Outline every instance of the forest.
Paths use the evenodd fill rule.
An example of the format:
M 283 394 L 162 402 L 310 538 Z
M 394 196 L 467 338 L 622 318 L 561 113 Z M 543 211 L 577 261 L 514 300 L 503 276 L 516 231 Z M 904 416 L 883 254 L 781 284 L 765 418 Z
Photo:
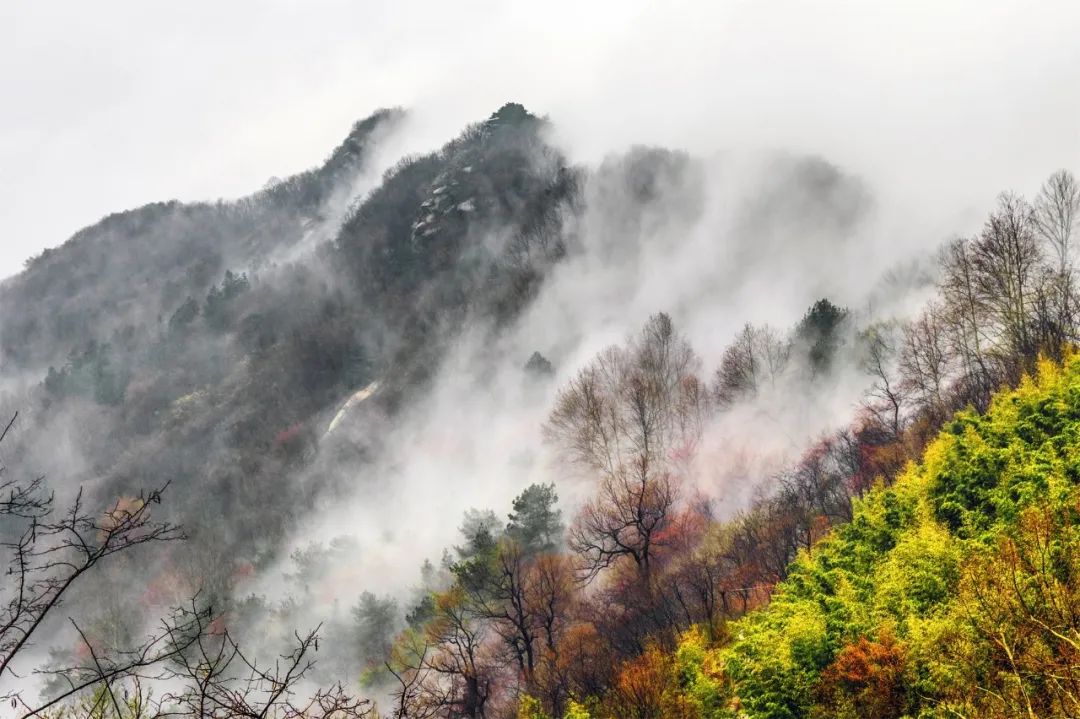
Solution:
M 594 493 L 562 529 L 553 510 L 555 487 L 534 486 L 515 500 L 509 523 L 467 517 L 439 590 L 417 606 L 386 667 L 400 683 L 401 715 L 505 715 L 501 702 L 517 703 L 519 717 L 736 717 L 1071 716 L 1080 711 L 1077 606 L 1077 430 L 1080 366 L 1069 347 L 1075 298 L 1070 243 L 1080 196 L 1071 174 L 1053 174 L 1033 205 L 1006 193 L 978 236 L 948 244 L 940 254 L 939 296 L 913 321 L 842 330 L 849 313 L 822 299 L 788 336 L 748 325 L 729 347 L 711 381 L 701 376 L 701 363 L 664 314 L 656 315 L 630 343 L 603 352 L 562 389 L 545 429 L 569 461 L 583 466 L 595 482 Z M 875 380 L 855 423 L 812 446 L 770 492 L 733 517 L 716 518 L 686 473 L 705 419 L 742 393 L 754 393 L 786 372 L 824 373 L 846 339 Z M 552 551 L 549 537 L 563 529 L 562 551 Z
M 391 456 L 399 428 L 440 388 L 456 348 L 475 334 L 486 351 L 525 323 L 574 261 L 643 256 L 655 230 L 689 234 L 683 223 L 706 213 L 702 162 L 682 152 L 641 147 L 591 168 L 572 164 L 549 141 L 550 122 L 510 103 L 431 154 L 404 157 L 357 195 L 373 147 L 403 119 L 403 111 L 383 111 L 357 124 L 324 164 L 233 203 L 161 203 L 106 218 L 28 263 L 24 272 L 0 285 L 2 370 L 18 380 L 0 387 L 0 537 L 6 565 L 0 599 L 0 698 L 16 717 L 123 719 L 190 717 L 564 719 L 1080 716 L 1080 298 L 1075 263 L 1080 187 L 1068 170 L 1055 171 L 1030 199 L 1005 191 L 977 233 L 949 241 L 911 270 L 888 279 L 918 301 L 918 311 L 880 313 L 821 296 L 787 326 L 746 322 L 710 360 L 698 353 L 680 324 L 678 308 L 655 307 L 635 332 L 577 364 L 553 342 L 512 361 L 513 386 L 543 406 L 542 419 L 524 431 L 552 457 L 543 479 L 516 488 L 510 502 L 468 509 L 439 557 L 393 570 L 410 578 L 402 591 L 376 575 L 333 589 L 373 548 L 345 532 L 327 542 L 285 543 L 354 494 L 373 497 L 405 476 Z M 822 399 L 858 387 L 847 422 L 818 431 L 784 467 L 756 478 L 734 502 L 712 478 L 726 452 L 708 451 L 717 426 L 749 408 Z M 787 215 L 830 236 L 857 234 L 869 201 L 864 186 L 820 158 L 787 159 L 770 165 L 769 194 L 741 220 L 753 238 L 773 237 Z

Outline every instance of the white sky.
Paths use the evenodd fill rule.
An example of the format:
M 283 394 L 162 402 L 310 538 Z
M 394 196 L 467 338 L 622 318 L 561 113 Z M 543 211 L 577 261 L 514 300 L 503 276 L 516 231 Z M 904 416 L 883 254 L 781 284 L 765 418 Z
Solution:
M 968 217 L 1008 186 L 1031 193 L 1043 176 L 1062 165 L 1080 173 L 1080 2 L 1008 2 L 1004 0 L 873 2 L 755 0 L 686 2 L 482 1 L 238 0 L 171 3 L 136 0 L 0 2 L 0 276 L 14 273 L 27 256 L 54 245 L 106 214 L 160 199 L 209 199 L 242 195 L 268 180 L 318 163 L 343 136 L 351 122 L 384 105 L 417 107 L 432 141 L 443 140 L 512 99 L 553 118 L 574 156 L 590 159 L 632 143 L 661 143 L 707 153 L 732 147 L 777 147 L 820 153 L 938 215 Z

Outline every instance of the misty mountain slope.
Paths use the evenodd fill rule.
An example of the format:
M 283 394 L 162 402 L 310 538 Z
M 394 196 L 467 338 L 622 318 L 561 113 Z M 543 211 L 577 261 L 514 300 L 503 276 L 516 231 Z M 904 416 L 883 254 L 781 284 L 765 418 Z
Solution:
M 294 503 L 311 503 L 326 484 L 341 488 L 377 450 L 396 411 L 421 395 L 462 332 L 497 335 L 511 328 L 563 260 L 572 260 L 569 274 L 546 291 L 543 302 L 570 298 L 560 283 L 578 270 L 643 278 L 665 253 L 691 257 L 708 207 L 705 165 L 681 152 L 641 147 L 607 160 L 594 170 L 572 166 L 546 139 L 549 123 L 510 103 L 431 154 L 405 158 L 348 212 L 335 239 L 279 264 L 280 251 L 302 241 L 308 226 L 333 200 L 339 204 L 381 133 L 392 131 L 401 113 L 381 112 L 358 124 L 322 167 L 277 183 L 238 203 L 156 205 L 109 217 L 34 261 L 0 291 L 4 317 L 5 368 L 28 368 L 25 453 L 42 459 L 40 468 L 60 484 L 93 480 L 105 498 L 172 479 L 180 518 L 214 495 L 206 526 L 214 526 L 217 515 L 234 517 L 236 540 L 267 549 L 260 537 L 283 535 Z M 857 194 L 851 181 L 823 162 L 791 160 L 760 182 L 773 207 L 765 218 L 817 216 L 829 227 L 853 225 L 857 207 L 834 198 Z M 335 437 L 333 470 L 308 473 L 304 483 L 291 479 L 318 454 L 328 425 L 349 395 L 378 379 L 378 393 L 342 418 L 352 429 Z M 769 228 L 752 209 L 728 242 L 751 247 Z M 505 359 L 494 355 L 472 359 L 478 372 L 504 372 Z M 541 340 L 553 352 L 589 329 L 569 323 L 563 338 Z M 518 348 L 511 372 L 519 372 L 536 345 Z M 33 367 L 47 360 L 52 366 L 35 390 Z M 337 452 L 359 465 L 343 474 Z M 731 270 L 732 257 L 715 268 L 719 276 Z M 229 269 L 262 267 L 249 277 Z M 60 435 L 63 452 L 50 452 Z
M 111 215 L 78 232 L 62 245 L 27 261 L 26 270 L 0 285 L 0 309 L 5 315 L 4 331 L 0 339 L 0 357 L 5 365 L 29 367 L 61 363 L 69 352 L 90 340 L 108 342 L 112 334 L 134 330 L 144 333 L 168 318 L 187 297 L 201 298 L 226 270 L 247 270 L 272 260 L 277 252 L 297 243 L 337 205 L 345 206 L 351 199 L 349 188 L 367 164 L 375 144 L 401 122 L 401 111 L 381 111 L 355 124 L 350 133 L 321 166 L 273 183 L 257 193 L 233 202 L 199 203 L 162 202 Z
M 0 719 L 1080 719 L 1080 175 L 1080 3 L 643 2 L 356 2 L 0 3 L 0 247 Z
M 355 209 L 338 239 L 292 261 L 266 266 L 251 276 L 221 268 L 264 265 L 277 251 L 301 239 L 306 225 L 357 173 L 375 133 L 398 115 L 385 112 L 359 124 L 322 168 L 275 184 L 238 204 L 209 206 L 157 205 L 110 217 L 35 262 L 4 286 L 5 327 L 6 367 L 28 366 L 20 453 L 42 459 L 41 468 L 59 485 L 91 481 L 103 498 L 172 480 L 176 498 L 172 512 L 219 532 L 221 516 L 231 516 L 231 535 L 250 555 L 265 537 L 283 537 L 294 504 L 317 490 L 288 478 L 309 459 L 343 399 L 379 376 L 385 388 L 378 399 L 391 408 L 436 368 L 445 344 L 470 316 L 505 319 L 526 304 L 533 284 L 560 253 L 562 206 L 574 200 L 574 175 L 539 136 L 543 123 L 519 106 L 508 106 L 433 155 L 404 161 Z M 34 388 L 32 360 L 55 363 Z M 22 305 L 37 299 L 36 310 L 23 313 Z M 77 321 L 78 333 L 63 329 Z
M 522 106 L 510 103 L 433 154 L 404 160 L 346 221 L 333 247 L 359 297 L 389 328 L 383 339 L 395 363 L 402 362 L 419 372 L 411 382 L 434 370 L 441 342 L 432 340 L 459 331 L 466 317 L 497 324 L 510 320 L 530 301 L 545 273 L 565 252 L 564 218 L 573 214 L 579 199 L 579 170 L 570 168 L 560 153 L 544 141 L 546 122 L 528 113 Z
M 844 269 L 848 238 L 866 223 L 865 194 L 858 180 L 819 160 L 796 158 L 744 168 L 663 148 L 636 147 L 591 167 L 573 165 L 550 141 L 551 124 L 510 103 L 431 153 L 405 157 L 359 195 L 352 194 L 382 133 L 394 130 L 397 113 L 361 122 L 321 169 L 279 182 L 238 203 L 154 205 L 108 218 L 30 265 L 0 290 L 5 354 L 0 409 L 19 409 L 21 418 L 5 447 L 5 459 L 44 473 L 63 498 L 83 486 L 98 505 L 170 482 L 166 503 L 155 512 L 184 525 L 190 541 L 104 578 L 94 591 L 114 601 L 100 610 L 102 626 L 112 627 L 163 608 L 122 592 L 133 571 L 147 577 L 154 597 L 197 591 L 231 612 L 288 599 L 299 588 L 280 581 L 290 553 L 344 533 L 358 537 L 342 579 L 306 606 L 319 620 L 364 589 L 404 593 L 420 560 L 448 543 L 459 511 L 508 499 L 545 471 L 539 431 L 559 377 L 571 376 L 585 357 L 656 309 L 668 309 L 718 346 L 747 318 L 740 299 L 751 281 L 780 276 L 791 286 L 794 323 L 810 300 L 807 262 L 821 246 L 831 250 L 829 271 L 811 279 L 827 286 Z M 835 406 L 799 428 L 799 440 L 779 438 L 784 450 L 833 420 Z M 790 249 L 767 269 L 759 261 L 765 247 Z M 354 672 L 359 659 L 336 645 L 343 658 L 334 671 Z M 846 417 L 850 393 L 834 393 Z M 734 504 L 753 486 L 731 490 Z

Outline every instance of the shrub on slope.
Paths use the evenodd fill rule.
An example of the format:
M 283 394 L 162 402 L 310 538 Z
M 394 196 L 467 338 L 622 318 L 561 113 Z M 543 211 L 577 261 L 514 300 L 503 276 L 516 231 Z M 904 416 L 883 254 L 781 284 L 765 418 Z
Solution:
M 725 712 L 752 717 L 859 716 L 1071 716 L 1080 708 L 1080 531 L 1077 527 L 1080 412 L 1080 359 L 1071 356 L 1062 367 L 1043 362 L 1036 377 L 996 397 L 987 413 L 960 412 L 927 449 L 922 465 L 910 467 L 892 487 L 878 488 L 857 504 L 853 520 L 798 558 L 788 579 L 779 586 L 769 607 L 731 626 L 732 642 L 720 651 L 725 674 L 731 682 L 731 700 Z

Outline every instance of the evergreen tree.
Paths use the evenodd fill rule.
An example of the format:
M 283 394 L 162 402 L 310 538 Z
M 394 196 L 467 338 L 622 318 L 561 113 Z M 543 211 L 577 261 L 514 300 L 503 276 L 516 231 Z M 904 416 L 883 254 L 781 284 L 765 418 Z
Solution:
M 507 534 L 529 552 L 542 552 L 554 550 L 564 529 L 561 517 L 561 511 L 556 506 L 558 499 L 554 484 L 532 484 L 513 500 L 513 511 L 509 515 L 509 522 L 506 529 Z

